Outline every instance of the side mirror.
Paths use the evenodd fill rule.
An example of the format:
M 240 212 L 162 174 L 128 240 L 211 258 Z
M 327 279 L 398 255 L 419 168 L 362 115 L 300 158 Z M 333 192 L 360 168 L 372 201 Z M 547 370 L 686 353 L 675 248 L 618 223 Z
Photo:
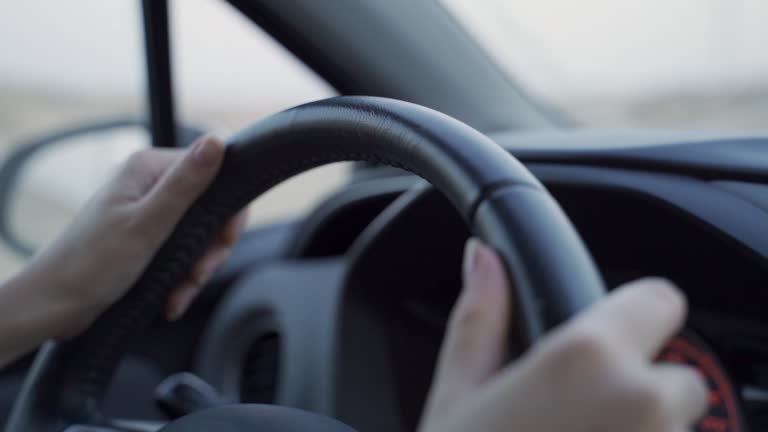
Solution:
M 143 120 L 131 119 L 121 119 L 77 127 L 44 136 L 16 146 L 0 167 L 0 238 L 12 250 L 25 257 L 31 255 L 62 229 L 72 218 L 79 207 L 106 181 L 117 165 L 133 152 L 150 146 L 150 140 L 147 123 Z M 205 132 L 201 129 L 180 126 L 178 134 L 181 143 L 187 144 Z

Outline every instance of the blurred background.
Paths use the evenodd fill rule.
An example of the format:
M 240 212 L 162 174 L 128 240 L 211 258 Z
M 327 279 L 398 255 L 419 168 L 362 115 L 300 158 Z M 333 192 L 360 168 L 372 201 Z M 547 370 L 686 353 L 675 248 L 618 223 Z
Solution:
M 768 42 L 768 0 L 482 0 L 441 0 L 468 30 L 519 83 L 538 99 L 563 112 L 584 126 L 592 127 L 757 129 L 765 130 L 768 111 L 768 56 L 764 53 Z
M 441 0 L 445 7 L 513 79 L 538 101 L 571 119 L 579 127 L 624 128 L 701 128 L 764 130 L 768 112 L 768 27 L 768 0 L 578 0 Z M 0 157 L 34 137 L 76 125 L 116 118 L 141 118 L 145 112 L 143 42 L 138 0 L 0 0 Z M 171 2 L 171 22 L 177 107 L 182 122 L 215 130 L 221 137 L 275 111 L 300 103 L 334 95 L 334 91 L 278 44 L 224 2 L 217 0 L 176 0 Z M 50 150 L 25 172 L 14 218 L 26 241 L 37 246 L 49 241 L 100 183 L 132 151 L 147 145 L 147 136 L 141 129 L 129 128 L 104 135 L 79 137 L 77 143 Z M 345 179 L 347 168 L 342 164 L 313 171 L 285 184 L 260 201 L 252 212 L 252 224 L 288 217 L 307 208 Z M 0 276 L 15 270 L 24 259 L 8 250 L 0 250 Z M 110 143 L 106 145 L 89 145 L 88 140 Z

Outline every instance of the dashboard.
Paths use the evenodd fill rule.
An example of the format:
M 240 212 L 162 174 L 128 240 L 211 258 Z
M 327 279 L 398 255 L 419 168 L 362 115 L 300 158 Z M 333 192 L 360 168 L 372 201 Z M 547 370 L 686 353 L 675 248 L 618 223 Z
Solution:
M 255 352 L 250 341 L 267 339 L 272 349 L 256 349 L 256 362 L 278 365 L 273 381 L 258 380 L 257 388 L 273 388 L 268 400 L 323 412 L 366 431 L 412 431 L 417 424 L 448 315 L 459 290 L 462 247 L 470 232 L 448 202 L 428 185 L 402 171 L 371 167 L 358 172 L 353 182 L 330 198 L 299 223 L 287 246 L 287 262 L 254 272 L 239 282 L 222 302 L 205 337 L 197 364 L 199 374 L 232 394 L 244 395 L 243 390 L 254 386 L 240 374 L 221 371 L 240 371 L 253 355 L 228 355 L 236 364 L 221 362 L 221 350 Z M 503 134 L 493 137 L 526 164 L 556 198 L 585 240 L 609 287 L 643 276 L 658 275 L 672 279 L 688 296 L 691 309 L 685 331 L 660 354 L 660 360 L 696 365 L 706 377 L 711 390 L 709 413 L 696 428 L 697 432 L 740 432 L 765 430 L 768 425 L 768 154 L 768 139 L 691 133 L 588 132 L 521 135 Z M 232 333 L 243 342 L 242 348 L 232 348 Z
M 615 286 L 641 276 L 662 275 L 675 281 L 688 295 L 691 310 L 686 330 L 662 355 L 662 360 L 699 365 L 712 390 L 711 410 L 697 431 L 735 431 L 762 430 L 765 420 L 768 356 L 768 322 L 765 309 L 768 299 L 765 289 L 766 271 L 764 259 L 673 203 L 663 201 L 649 194 L 618 188 L 612 180 L 610 188 L 544 180 L 574 222 L 594 256 L 609 286 Z M 360 252 L 354 267 L 362 270 L 349 274 L 346 296 L 351 306 L 378 315 L 382 331 L 381 344 L 388 347 L 391 364 L 379 366 L 383 370 L 390 368 L 404 420 L 409 427 L 415 425 L 429 383 L 428 379 L 453 301 L 459 291 L 458 272 L 462 246 L 469 233 L 442 197 L 426 189 L 399 197 L 401 208 L 384 224 L 386 231 L 373 235 L 367 248 Z M 349 349 L 350 363 L 377 361 L 350 351 L 364 349 L 362 343 Z M 542 178 L 560 172 L 556 167 L 548 166 L 536 173 Z M 359 327 L 361 318 L 350 317 L 344 328 Z M 342 335 L 343 342 L 355 339 L 354 333 Z M 363 388 L 356 388 L 352 394 L 364 393 Z

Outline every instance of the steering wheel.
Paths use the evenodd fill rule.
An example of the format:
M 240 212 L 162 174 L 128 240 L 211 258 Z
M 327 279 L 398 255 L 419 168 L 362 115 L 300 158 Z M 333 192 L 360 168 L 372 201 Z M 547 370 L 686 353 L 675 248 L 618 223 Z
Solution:
M 221 227 L 241 208 L 278 183 L 294 175 L 324 164 L 340 161 L 365 161 L 402 168 L 425 178 L 447 197 L 475 234 L 498 251 L 511 271 L 518 313 L 523 324 L 522 341 L 525 346 L 605 294 L 604 285 L 589 254 L 572 225 L 552 197 L 523 165 L 484 135 L 449 116 L 415 104 L 375 97 L 338 97 L 296 107 L 267 118 L 230 138 L 219 174 L 208 189 L 187 212 L 129 293 L 105 312 L 86 332 L 68 342 L 49 342 L 39 351 L 6 427 L 7 432 L 109 431 L 121 429 L 118 423 L 101 414 L 100 405 L 117 364 L 129 345 L 159 316 L 170 289 L 182 281 L 193 263 L 200 257 Z M 257 426 L 266 431 L 314 430 L 331 431 L 352 430 L 332 420 L 284 408 L 254 407 L 250 411 L 242 406 L 209 409 L 180 419 L 163 428 L 166 432 L 208 430 L 215 424 L 219 432 L 242 431 Z

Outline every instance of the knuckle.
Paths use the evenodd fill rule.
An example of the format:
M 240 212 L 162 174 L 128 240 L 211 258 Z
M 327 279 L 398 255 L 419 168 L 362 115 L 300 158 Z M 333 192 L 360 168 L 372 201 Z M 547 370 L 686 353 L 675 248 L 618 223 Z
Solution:
M 187 161 L 181 161 L 183 162 L 173 167 L 168 178 L 167 189 L 163 192 L 170 195 L 175 195 L 174 198 L 180 199 L 188 205 L 190 200 L 194 199 L 208 184 L 211 178 L 212 173 L 201 171 L 198 166 Z
M 152 150 L 148 150 L 140 150 L 133 153 L 129 156 L 124 165 L 125 169 L 132 170 L 144 167 L 148 162 L 152 154 Z
M 614 369 L 612 365 L 612 356 L 609 344 L 604 340 L 598 334 L 586 331 L 561 333 L 547 345 L 542 345 L 534 354 L 531 359 L 538 369 L 545 372 L 550 378 L 560 382 L 581 385 L 585 383 L 602 380 L 604 375 Z
M 582 368 L 601 367 L 605 365 L 610 359 L 610 348 L 607 342 L 595 332 L 585 331 L 581 331 L 572 333 L 560 341 L 554 350 L 553 355 L 556 361 Z
M 137 202 L 125 206 L 117 217 L 117 221 L 113 224 L 115 231 L 122 233 L 124 248 L 127 251 L 134 251 L 138 254 L 144 254 L 157 244 L 159 238 L 163 237 L 162 227 L 156 221 L 146 202 Z

